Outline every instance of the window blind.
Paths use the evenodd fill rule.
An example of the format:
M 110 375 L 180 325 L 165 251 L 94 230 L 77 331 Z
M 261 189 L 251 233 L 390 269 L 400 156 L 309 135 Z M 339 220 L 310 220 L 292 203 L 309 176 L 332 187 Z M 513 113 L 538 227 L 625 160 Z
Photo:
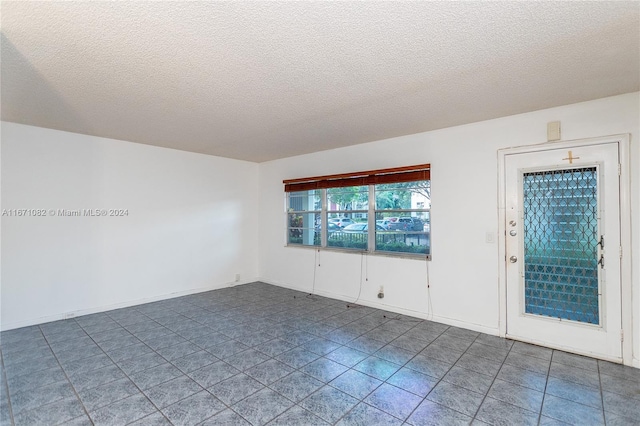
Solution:
M 313 190 L 317 189 L 367 185 L 376 184 L 385 184 L 407 182 L 423 180 L 430 180 L 430 164 L 421 164 L 412 166 L 355 172 L 351 173 L 328 175 L 284 180 L 285 192 L 292 192 Z

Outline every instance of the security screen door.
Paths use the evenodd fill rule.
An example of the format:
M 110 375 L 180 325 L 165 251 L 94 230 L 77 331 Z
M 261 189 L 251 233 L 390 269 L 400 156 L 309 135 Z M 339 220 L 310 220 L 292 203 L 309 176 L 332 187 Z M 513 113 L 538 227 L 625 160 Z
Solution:
M 620 238 L 618 144 L 603 144 L 505 155 L 506 236 L 507 304 L 507 336 L 569 351 L 612 360 L 622 359 L 621 325 Z

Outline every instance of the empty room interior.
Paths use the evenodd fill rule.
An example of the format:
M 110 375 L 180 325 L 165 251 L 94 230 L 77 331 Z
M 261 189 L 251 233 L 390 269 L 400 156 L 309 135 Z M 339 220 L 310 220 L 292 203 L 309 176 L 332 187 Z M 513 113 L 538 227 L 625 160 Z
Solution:
M 0 425 L 640 425 L 640 1 L 559 2 L 260 2 L 45 2 L 1 1 L 1 148 Z

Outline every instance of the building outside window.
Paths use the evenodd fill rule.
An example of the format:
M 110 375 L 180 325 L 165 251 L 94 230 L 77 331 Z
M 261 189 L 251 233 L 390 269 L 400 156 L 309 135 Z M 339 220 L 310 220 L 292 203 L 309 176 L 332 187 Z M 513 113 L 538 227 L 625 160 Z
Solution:
M 390 169 L 285 181 L 287 204 L 287 245 L 320 247 L 330 249 L 367 252 L 375 254 L 397 254 L 405 256 L 431 258 L 431 185 L 429 164 L 398 169 Z

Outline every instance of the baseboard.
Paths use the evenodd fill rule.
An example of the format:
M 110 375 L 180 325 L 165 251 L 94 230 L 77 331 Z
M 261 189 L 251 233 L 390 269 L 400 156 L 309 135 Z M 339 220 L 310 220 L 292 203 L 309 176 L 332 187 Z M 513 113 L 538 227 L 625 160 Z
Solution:
M 0 325 L 0 330 L 4 331 L 61 320 L 67 319 L 123 308 L 174 298 L 194 294 L 255 282 L 258 279 L 244 280 L 236 282 L 231 282 L 219 284 L 213 284 L 208 286 L 191 289 L 144 298 L 132 300 L 91 308 L 72 311 L 25 320 Z
M 440 323 L 447 325 L 463 328 L 487 334 L 497 336 L 499 335 L 499 329 L 478 324 L 459 320 L 442 316 L 434 315 L 428 313 L 406 309 L 401 307 L 390 305 L 375 301 L 360 299 L 357 304 L 409 316 Z M 298 286 L 290 283 L 280 282 L 259 277 L 259 281 L 269 284 L 290 289 L 310 293 L 311 289 Z M 340 300 L 350 303 L 354 300 L 353 296 L 343 295 L 315 289 L 313 293 L 317 295 Z
M 605 354 L 582 351 L 579 351 L 574 348 L 562 345 L 553 345 L 546 342 L 515 335 L 509 335 L 508 333 L 507 338 L 518 341 L 534 345 L 541 346 L 553 349 L 571 353 L 591 358 L 601 359 L 607 361 L 614 363 L 621 364 L 622 362 L 622 358 L 611 357 Z

